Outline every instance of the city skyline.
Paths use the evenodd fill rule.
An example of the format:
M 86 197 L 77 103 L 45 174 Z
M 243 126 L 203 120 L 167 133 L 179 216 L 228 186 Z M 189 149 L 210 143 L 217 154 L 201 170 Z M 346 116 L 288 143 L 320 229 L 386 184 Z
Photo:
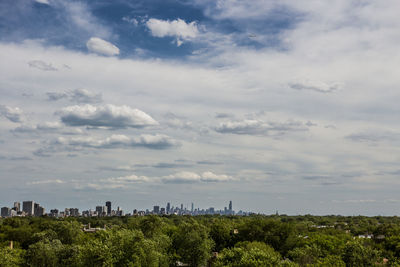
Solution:
M 192 216 L 205 215 L 227 215 L 231 216 L 235 215 L 242 216 L 246 216 L 255 213 L 250 211 L 241 211 L 243 210 L 235 211 L 233 208 L 232 200 L 230 200 L 228 205 L 220 209 L 213 207 L 204 208 L 196 207 L 192 201 L 190 209 L 182 203 L 179 205 L 174 206 L 168 201 L 165 206 L 154 205 L 152 209 L 147 208 L 142 210 L 133 207 L 132 212 L 125 210 L 118 206 L 116 210 L 112 208 L 112 201 L 106 201 L 104 206 L 102 205 L 96 205 L 94 209 L 90 208 L 88 209 L 70 208 L 57 209 L 59 208 L 50 208 L 47 213 L 45 207 L 34 201 L 30 200 L 28 201 L 23 201 L 21 206 L 21 202 L 15 201 L 12 207 L 2 206 L 0 217 L 18 217 L 31 216 L 38 217 L 46 215 L 52 217 L 78 217 L 80 216 L 85 217 L 128 216 L 162 215 L 188 215 Z
M 224 206 L 230 198 L 240 209 L 269 214 L 278 210 L 284 214 L 400 215 L 400 166 L 400 137 L 399 108 L 400 96 L 398 14 L 400 1 L 347 0 L 317 1 L 231 0 L 117 0 L 24 0 L 20 1 L 0 1 L 0 71 L 0 204 L 12 203 L 16 199 L 34 199 L 46 207 L 78 207 L 95 206 L 98 200 L 111 199 L 122 207 L 129 207 L 132 203 L 141 209 L 166 200 L 203 206 Z

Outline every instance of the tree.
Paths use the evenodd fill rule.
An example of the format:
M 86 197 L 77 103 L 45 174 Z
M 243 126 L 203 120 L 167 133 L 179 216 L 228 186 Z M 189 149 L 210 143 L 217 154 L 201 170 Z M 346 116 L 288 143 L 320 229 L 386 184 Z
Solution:
M 365 243 L 360 240 L 355 240 L 347 243 L 345 247 L 345 251 L 343 256 L 343 260 L 346 264 L 346 266 L 357 267 L 368 266 L 372 266 L 379 261 L 380 254 L 378 250 L 373 249 L 370 245 Z
M 179 225 L 177 232 L 173 235 L 173 246 L 180 260 L 194 267 L 204 265 L 211 256 L 211 250 L 213 246 L 213 241 L 209 238 L 208 233 L 205 227 L 201 225 L 194 221 L 190 224 L 185 222 Z
M 40 267 L 46 267 L 59 266 L 59 254 L 63 247 L 62 243 L 58 240 L 42 240 L 38 242 L 29 246 L 27 253 L 27 262 L 29 266 Z
M 221 253 L 216 262 L 217 267 L 227 266 L 238 267 L 243 267 L 274 266 L 297 266 L 293 263 L 288 261 L 283 261 L 281 255 L 272 248 L 264 243 L 260 242 L 241 242 L 236 244 L 234 248 L 228 249 L 224 249 Z
M 219 219 L 212 222 L 210 229 L 210 236 L 213 240 L 215 243 L 215 249 L 216 251 L 220 251 L 230 245 L 232 241 L 232 226 L 225 221 L 227 220 L 221 220 Z
M 23 265 L 24 261 L 24 250 L 20 249 L 11 249 L 8 247 L 4 247 L 0 248 L 0 267 L 15 267 Z

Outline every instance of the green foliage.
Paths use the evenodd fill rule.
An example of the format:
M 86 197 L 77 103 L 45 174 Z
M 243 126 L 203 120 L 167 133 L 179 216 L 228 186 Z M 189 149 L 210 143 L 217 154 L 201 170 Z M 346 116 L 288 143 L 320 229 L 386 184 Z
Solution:
M 225 249 L 222 251 L 215 264 L 215 266 L 249 267 L 268 266 L 289 266 L 287 262 L 286 263 L 282 261 L 281 255 L 272 248 L 264 243 L 258 242 L 241 242 L 236 244 L 234 248 L 229 249 Z
M 40 267 L 52 267 L 59 266 L 60 261 L 59 260 L 59 255 L 63 248 L 61 241 L 57 240 L 42 240 L 38 242 L 29 246 L 27 253 L 27 262 L 29 266 Z
M 257 241 L 264 242 L 272 246 L 272 247 L 283 255 L 285 255 L 292 248 L 296 246 L 296 244 L 299 240 L 296 235 L 295 229 L 292 223 L 284 223 L 276 219 L 267 219 L 260 217 L 256 217 L 256 218 L 249 220 L 242 224 L 239 228 L 238 241 Z
M 25 251 L 20 249 L 11 249 L 7 247 L 0 247 L 0 267 L 15 267 L 23 265 L 24 261 L 24 257 Z
M 378 251 L 371 247 L 371 245 L 367 243 L 360 240 L 355 240 L 347 243 L 345 247 L 345 251 L 343 256 L 343 260 L 346 264 L 346 266 L 372 266 L 379 262 L 380 255 L 379 251 Z
M 289 216 L 283 215 L 238 217 L 240 216 L 166 216 L 83 218 L 70 218 L 60 219 L 45 217 L 38 218 L 30 217 L 0 219 L 0 266 L 66 266 L 70 267 L 103 266 L 174 266 L 179 262 L 195 266 L 269 266 L 372 266 L 377 264 L 388 266 L 400 266 L 400 217 L 368 217 L 358 216 L 354 217 L 334 216 Z M 94 227 L 102 227 L 106 226 L 106 230 L 90 233 L 82 232 L 83 224 L 89 223 Z M 359 238 L 359 234 L 374 234 L 373 239 Z M 10 241 L 13 241 L 14 249 L 9 248 Z M 215 251 L 219 252 L 219 256 L 212 255 Z
M 231 246 L 233 241 L 233 230 L 234 230 L 231 224 L 225 220 L 219 219 L 215 219 L 212 223 L 210 227 L 210 237 L 214 240 L 215 244 L 215 251 L 220 251 L 225 248 Z
M 213 241 L 209 238 L 207 229 L 202 225 L 198 224 L 195 220 L 191 224 L 185 222 L 178 226 L 177 232 L 173 236 L 173 247 L 175 250 L 179 260 L 192 266 L 200 266 L 205 264 L 211 255 L 211 250 L 213 246 Z

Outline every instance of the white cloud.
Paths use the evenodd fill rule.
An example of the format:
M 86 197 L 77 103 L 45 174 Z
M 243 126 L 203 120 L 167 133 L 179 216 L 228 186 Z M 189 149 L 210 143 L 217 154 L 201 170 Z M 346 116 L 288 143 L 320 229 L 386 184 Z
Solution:
M 179 142 L 168 136 L 160 134 L 152 135 L 147 134 L 143 134 L 138 137 L 129 137 L 125 135 L 119 134 L 114 134 L 109 137 L 105 138 L 83 137 L 72 137 L 68 138 L 64 137 L 59 137 L 49 143 L 53 148 L 59 145 L 68 146 L 79 148 L 87 147 L 90 148 L 109 149 L 118 148 L 145 147 L 151 149 L 166 149 L 178 146 Z
M 243 134 L 250 135 L 268 135 L 283 134 L 288 132 L 297 131 L 304 131 L 309 130 L 307 126 L 301 122 L 294 121 L 280 122 L 268 122 L 260 120 L 254 119 L 248 119 L 244 120 L 230 121 L 221 122 L 214 130 L 220 133 L 229 133 L 243 135 Z
M 133 26 L 138 26 L 139 23 L 137 19 L 135 18 L 131 18 L 127 16 L 123 16 L 125 17 L 122 17 L 122 20 L 129 23 L 135 25 Z
M 87 104 L 82 106 L 75 105 L 64 108 L 58 113 L 61 117 L 62 122 L 71 126 L 88 126 L 99 127 L 122 128 L 130 127 L 135 128 L 141 128 L 149 126 L 153 126 L 159 124 L 151 116 L 142 111 L 137 109 L 133 109 L 128 106 L 117 106 L 109 104 L 102 106 L 95 106 Z
M 184 171 L 180 172 L 178 172 L 167 176 L 163 176 L 161 180 L 164 182 L 169 183 L 185 183 L 206 182 L 224 182 L 229 181 L 234 179 L 230 176 L 222 174 L 218 175 L 213 173 L 209 171 L 205 172 L 200 175 L 194 172 Z
M 36 0 L 34 1 L 42 4 L 45 4 L 49 5 L 50 4 L 48 0 Z
M 308 80 L 301 80 L 289 83 L 289 87 L 296 90 L 309 90 L 318 92 L 323 93 L 330 93 L 339 90 L 341 86 L 337 83 L 326 83 L 318 81 Z
M 129 175 L 130 176 L 114 177 L 105 179 L 101 179 L 101 181 L 110 183 L 115 184 L 126 184 L 140 182 L 147 182 L 151 180 L 149 178 L 145 176 Z
M 46 94 L 48 98 L 49 101 L 57 101 L 61 99 L 68 99 L 72 102 L 83 103 L 95 103 L 102 102 L 102 94 L 100 94 L 94 93 L 86 89 L 82 88 L 78 89 L 72 90 L 71 91 L 59 92 L 47 92 Z
M 61 126 L 60 122 L 43 122 L 45 123 L 40 123 L 35 127 L 39 130 L 56 130 L 62 128 L 62 124 Z
M 147 21 L 146 25 L 150 30 L 152 35 L 156 37 L 167 37 L 165 36 L 175 37 L 177 45 L 179 46 L 185 41 L 190 40 L 197 37 L 198 33 L 199 33 L 198 28 L 196 22 L 192 22 L 188 23 L 181 19 L 177 19 L 172 21 L 166 20 L 161 20 L 152 18 Z
M 96 37 L 92 37 L 87 41 L 86 45 L 89 51 L 99 54 L 107 56 L 112 56 L 119 55 L 120 52 L 118 47 L 117 47 L 111 43 L 104 40 Z
M 35 185 L 52 184 L 62 184 L 65 182 L 59 179 L 55 179 L 53 180 L 40 180 L 27 183 L 30 185 Z
M 106 178 L 101 179 L 88 183 L 79 183 L 79 182 L 75 184 L 75 188 L 80 190 L 85 189 L 100 190 L 115 189 L 119 189 L 128 188 L 135 184 L 135 185 L 139 183 L 149 182 L 152 180 L 145 176 L 139 176 L 132 174 L 133 175 L 126 176 Z
M 209 1 L 199 0 L 194 1 L 200 5 L 206 5 L 205 14 L 219 20 L 224 19 L 252 19 L 257 18 L 261 16 L 265 17 L 273 8 L 278 6 L 280 1 L 258 0 L 253 1 L 241 0 L 213 0 Z
M 233 179 L 232 177 L 227 175 L 223 174 L 218 175 L 213 173 L 209 171 L 202 173 L 201 181 L 210 182 L 220 182 L 229 181 Z
M 0 116 L 2 116 L 13 122 L 17 123 L 18 122 L 22 122 L 24 117 L 23 115 L 23 111 L 20 108 L 16 107 L 11 107 L 4 105 L 0 105 Z
M 59 13 L 65 13 L 66 18 L 71 25 L 69 25 L 68 30 L 72 29 L 72 32 L 69 34 L 79 34 L 83 38 L 87 38 L 87 36 L 96 36 L 104 39 L 109 38 L 112 34 L 111 30 L 100 21 L 97 17 L 93 15 L 91 9 L 88 5 L 81 1 L 55 1 L 51 4 L 56 7 L 62 12 Z

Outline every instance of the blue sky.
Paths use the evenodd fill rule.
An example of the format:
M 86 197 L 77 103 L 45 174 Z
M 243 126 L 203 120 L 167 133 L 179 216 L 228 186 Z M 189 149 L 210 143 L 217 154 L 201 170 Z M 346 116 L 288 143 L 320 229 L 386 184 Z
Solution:
M 48 208 L 80 207 L 90 208 L 109 199 L 124 209 L 143 208 L 169 203 L 222 208 L 232 199 L 236 209 L 252 210 L 257 212 L 299 214 L 392 215 L 400 213 L 398 193 L 400 149 L 399 109 L 398 44 L 400 40 L 398 16 L 399 4 L 395 1 L 303 1 L 243 0 L 147 1 L 94 1 L 27 0 L 0 2 L 0 181 L 0 205 L 6 206 L 17 200 L 33 199 Z

